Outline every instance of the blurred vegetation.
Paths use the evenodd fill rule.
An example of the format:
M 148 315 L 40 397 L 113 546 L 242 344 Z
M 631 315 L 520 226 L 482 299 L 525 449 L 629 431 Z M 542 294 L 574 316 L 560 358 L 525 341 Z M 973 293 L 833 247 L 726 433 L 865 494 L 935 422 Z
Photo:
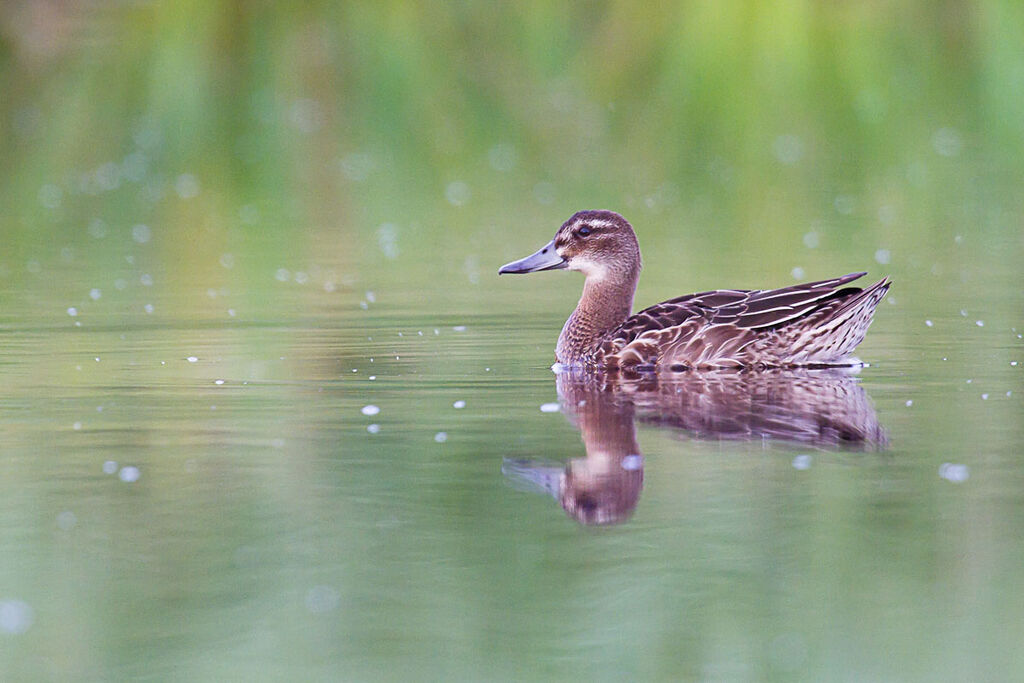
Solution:
M 7 243 L 30 243 L 41 231 L 70 240 L 96 216 L 112 225 L 148 222 L 170 258 L 175 244 L 221 232 L 272 253 L 302 239 L 307 245 L 376 243 L 374 230 L 384 222 L 400 225 L 415 248 L 476 234 L 485 226 L 549 231 L 574 209 L 600 206 L 620 209 L 654 236 L 675 230 L 697 249 L 742 247 L 763 255 L 778 251 L 779 237 L 822 220 L 852 234 L 893 232 L 893 248 L 949 239 L 957 231 L 1000 232 L 1022 208 L 1019 193 L 1004 192 L 1024 170 L 1023 5 L 1012 0 L 837 3 L 787 0 L 780 2 L 583 3 L 399 2 L 12 2 L 0 7 L 0 88 L 3 224 Z M 175 180 L 183 173 L 198 179 L 201 190 L 192 202 L 176 201 Z M 991 211 L 991 194 L 1002 198 L 1001 211 Z

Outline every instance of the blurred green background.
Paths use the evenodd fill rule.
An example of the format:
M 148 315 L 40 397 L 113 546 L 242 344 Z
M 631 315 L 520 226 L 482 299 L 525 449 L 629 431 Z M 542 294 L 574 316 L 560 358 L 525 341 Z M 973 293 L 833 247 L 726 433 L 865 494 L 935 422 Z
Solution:
M 992 259 L 1019 254 L 1024 128 L 1024 8 L 1018 2 L 685 2 L 657 5 L 622 2 L 554 3 L 199 2 L 119 3 L 11 2 L 0 9 L 2 117 L 4 261 L 17 277 L 39 243 L 71 242 L 110 268 L 122 255 L 86 236 L 94 219 L 119 236 L 134 224 L 150 225 L 157 259 L 184 274 L 218 272 L 221 253 L 246 250 L 253 284 L 285 253 L 344 253 L 353 269 L 381 265 L 380 241 L 398 242 L 389 252 L 410 277 L 493 270 L 493 264 L 543 240 L 566 216 L 581 208 L 614 208 L 633 220 L 643 240 L 661 239 L 680 269 L 699 272 L 712 254 L 722 276 L 757 284 L 791 270 L 803 235 L 826 252 L 819 260 L 869 264 L 880 247 L 899 259 L 932 262 L 951 250 L 956 234 L 999 246 L 1012 231 L 1015 250 L 991 249 Z M 449 249 L 431 260 L 420 256 L 438 244 Z
M 228 2 L 217 0 L 77 2 L 7 0 L 0 7 L 0 672 L 15 679 L 488 680 L 559 678 L 695 680 L 1011 680 L 1021 677 L 1022 431 L 1024 296 L 1024 4 L 1014 0 L 819 2 Z M 549 366 L 558 329 L 579 295 L 579 278 L 563 273 L 497 279 L 498 265 L 533 252 L 575 210 L 617 209 L 635 224 L 646 261 L 637 306 L 705 288 L 779 286 L 864 269 L 895 282 L 859 355 L 873 364 L 861 376 L 893 445 L 884 455 L 814 453 L 811 470 L 794 470 L 795 446 L 690 442 L 649 427 L 638 433 L 646 461 L 644 497 L 628 525 L 596 532 L 578 527 L 551 502 L 508 489 L 500 475 L 502 457 L 580 457 L 579 433 L 565 419 L 536 410 L 556 397 Z

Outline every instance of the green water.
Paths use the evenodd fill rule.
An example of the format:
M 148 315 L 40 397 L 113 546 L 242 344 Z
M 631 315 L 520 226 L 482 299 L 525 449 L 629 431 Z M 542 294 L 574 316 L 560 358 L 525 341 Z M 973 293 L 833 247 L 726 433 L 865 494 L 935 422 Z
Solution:
M 0 7 L 0 678 L 7 680 L 776 680 L 1007 681 L 1024 677 L 1024 539 L 1024 277 L 1022 10 L 1017 2 L 831 4 L 687 2 L 668 10 L 611 2 L 573 8 L 551 4 L 254 3 L 12 4 Z M 779 286 L 861 270 L 895 281 L 858 355 L 869 364 L 857 373 L 607 379 L 553 374 L 553 343 L 582 286 L 578 274 L 557 272 L 498 279 L 496 268 L 545 244 L 565 217 L 582 208 L 615 208 L 634 223 L 645 258 L 637 306 L 698 290 Z

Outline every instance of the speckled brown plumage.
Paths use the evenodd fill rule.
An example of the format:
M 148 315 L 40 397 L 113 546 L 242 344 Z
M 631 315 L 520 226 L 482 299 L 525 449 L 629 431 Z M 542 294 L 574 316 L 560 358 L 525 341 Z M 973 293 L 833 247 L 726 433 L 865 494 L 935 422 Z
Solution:
M 737 367 L 790 367 L 849 364 L 849 355 L 864 338 L 875 308 L 891 284 L 885 278 L 863 289 L 846 285 L 864 275 L 860 273 L 772 290 L 716 290 L 678 297 L 629 315 L 640 269 L 640 254 L 633 228 L 623 217 L 611 211 L 580 211 L 562 225 L 552 242 L 534 255 L 503 266 L 499 272 L 515 273 L 560 268 L 581 270 L 587 277 L 579 304 L 565 324 L 556 347 L 556 359 L 563 364 L 608 368 L 648 368 L 675 369 Z

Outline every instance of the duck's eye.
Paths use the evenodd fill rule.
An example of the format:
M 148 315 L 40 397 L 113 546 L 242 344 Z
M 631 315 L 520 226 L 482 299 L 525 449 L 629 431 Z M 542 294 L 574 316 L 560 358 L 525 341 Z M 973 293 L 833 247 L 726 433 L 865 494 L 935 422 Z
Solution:
M 586 226 L 583 226 L 578 229 L 577 234 L 582 237 L 585 237 L 591 234 L 592 231 L 590 227 Z

